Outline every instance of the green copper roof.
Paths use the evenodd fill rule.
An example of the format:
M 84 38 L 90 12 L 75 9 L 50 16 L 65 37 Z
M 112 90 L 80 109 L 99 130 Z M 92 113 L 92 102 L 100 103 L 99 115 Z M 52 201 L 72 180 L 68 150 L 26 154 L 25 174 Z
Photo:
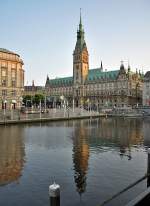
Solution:
M 119 72 L 119 70 L 109 71 L 103 71 L 99 68 L 95 68 L 97 69 L 93 69 L 89 70 L 88 76 L 87 78 L 87 82 L 91 81 L 102 80 L 108 79 L 113 80 L 115 80 L 116 79 Z
M 73 77 L 65 77 L 63 78 L 57 78 L 49 80 L 49 84 L 53 86 L 58 86 L 56 87 L 63 86 L 68 86 L 73 84 Z
M 105 79 L 114 80 L 116 79 L 119 72 L 119 70 L 109 71 L 103 71 L 99 68 L 95 68 L 97 69 L 93 69 L 89 70 L 89 72 L 86 82 L 87 83 L 98 81 L 107 80 Z M 62 78 L 57 78 L 49 80 L 49 84 L 52 86 L 56 87 L 67 86 L 71 86 L 73 83 L 73 77 L 66 77 Z

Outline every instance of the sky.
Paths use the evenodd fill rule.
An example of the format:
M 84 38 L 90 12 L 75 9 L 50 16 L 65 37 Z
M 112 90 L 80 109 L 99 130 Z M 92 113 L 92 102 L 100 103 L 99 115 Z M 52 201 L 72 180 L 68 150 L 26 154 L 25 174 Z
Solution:
M 137 69 L 145 72 L 150 70 L 150 0 L 66 0 L 0 0 L 0 48 L 4 48 L 18 53 L 24 61 L 25 79 L 25 85 L 31 85 L 33 80 L 35 81 L 35 85 L 45 85 L 47 74 L 51 80 L 51 78 L 70 76 L 72 76 L 73 70 L 73 58 L 72 56 L 76 41 L 76 33 L 79 22 L 80 8 L 82 8 L 82 20 L 85 32 L 85 38 L 89 54 L 89 63 L 90 69 L 100 67 L 100 63 L 102 59 L 104 69 L 108 71 L 119 69 L 121 60 L 123 60 L 126 68 L 129 62 L 132 70 L 135 71 Z

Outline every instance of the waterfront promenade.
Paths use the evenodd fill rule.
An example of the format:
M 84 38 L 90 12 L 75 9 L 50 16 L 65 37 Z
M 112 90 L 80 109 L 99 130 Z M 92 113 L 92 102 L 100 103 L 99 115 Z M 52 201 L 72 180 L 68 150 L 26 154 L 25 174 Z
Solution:
M 42 111 L 34 110 L 27 110 L 24 112 L 23 113 L 17 110 L 5 111 L 1 111 L 0 118 L 0 124 L 14 124 L 19 123 L 34 122 L 38 122 L 55 121 L 59 120 L 78 119 L 94 117 L 104 116 L 107 114 L 103 113 L 99 113 L 98 111 L 88 110 L 88 111 L 82 108 L 77 108 L 71 109 L 73 108 L 66 109 L 62 108 L 64 109 L 53 108 L 55 109 L 40 110 Z
M 23 113 L 19 110 L 5 110 L 7 111 L 1 110 L 0 113 L 0 123 L 1 125 L 6 124 L 15 124 L 19 123 L 36 122 L 56 121 L 61 120 L 82 119 L 86 118 L 103 117 L 118 117 L 137 118 L 141 118 L 150 117 L 150 109 L 146 109 L 146 110 L 139 108 L 132 109 L 132 108 L 121 108 L 113 110 L 114 109 L 108 109 L 94 110 L 90 109 L 88 110 L 81 108 L 60 108 L 44 109 L 44 108 L 40 110 L 38 109 L 33 109 L 29 108 L 31 109 L 26 109 Z

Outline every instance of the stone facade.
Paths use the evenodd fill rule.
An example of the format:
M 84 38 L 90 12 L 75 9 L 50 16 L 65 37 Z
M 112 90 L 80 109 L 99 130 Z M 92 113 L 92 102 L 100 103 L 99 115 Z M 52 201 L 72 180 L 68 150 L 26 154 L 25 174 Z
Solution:
M 24 77 L 23 62 L 18 54 L 15 53 L 7 50 L 5 49 L 1 49 L 0 47 L 0 109 L 6 109 L 19 108 L 21 107 L 23 90 L 24 90 Z
M 149 71 L 145 74 L 144 78 L 143 87 L 143 105 L 146 106 L 150 106 L 150 71 Z
M 143 103 L 142 102 L 142 83 L 143 75 L 139 72 L 132 72 L 129 64 L 127 69 L 124 66 L 122 61 L 120 68 L 121 69 L 109 71 L 103 68 L 102 61 L 100 67 L 95 69 L 89 69 L 89 56 L 88 51 L 84 37 L 84 31 L 80 15 L 80 20 L 79 27 L 77 31 L 77 39 L 74 52 L 73 53 L 73 77 L 69 77 L 52 79 L 47 78 L 45 86 L 46 87 L 47 95 L 51 97 L 51 101 L 61 102 L 60 97 L 64 97 L 70 106 L 74 104 L 77 106 L 81 106 L 81 105 L 94 107 L 95 106 L 126 106 L 130 105 L 131 106 Z
M 23 95 L 26 96 L 26 95 L 33 96 L 37 94 L 45 95 L 45 90 L 44 86 L 36 86 L 34 83 L 34 81 L 32 81 L 32 85 L 28 86 L 24 86 L 24 90 Z

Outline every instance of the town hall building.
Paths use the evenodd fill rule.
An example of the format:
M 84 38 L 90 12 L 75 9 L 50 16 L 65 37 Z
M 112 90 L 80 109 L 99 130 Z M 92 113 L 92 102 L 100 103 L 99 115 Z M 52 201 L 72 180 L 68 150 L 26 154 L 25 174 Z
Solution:
M 77 39 L 74 51 L 73 52 L 73 76 L 69 77 L 51 79 L 47 76 L 45 87 L 48 99 L 51 104 L 55 103 L 56 105 L 61 103 L 62 99 L 65 99 L 70 106 L 75 105 L 76 107 L 81 106 L 85 106 L 89 105 L 94 106 L 94 105 L 111 107 L 114 106 L 125 106 L 141 104 L 142 102 L 142 90 L 143 74 L 142 74 L 136 70 L 136 72 L 132 72 L 129 64 L 127 70 L 124 66 L 123 62 L 121 62 L 120 69 L 116 70 L 109 71 L 103 68 L 102 61 L 100 67 L 93 69 L 89 69 L 89 55 L 87 47 L 85 40 L 85 34 L 82 23 L 81 14 L 80 15 L 80 20 L 79 27 L 77 31 Z

